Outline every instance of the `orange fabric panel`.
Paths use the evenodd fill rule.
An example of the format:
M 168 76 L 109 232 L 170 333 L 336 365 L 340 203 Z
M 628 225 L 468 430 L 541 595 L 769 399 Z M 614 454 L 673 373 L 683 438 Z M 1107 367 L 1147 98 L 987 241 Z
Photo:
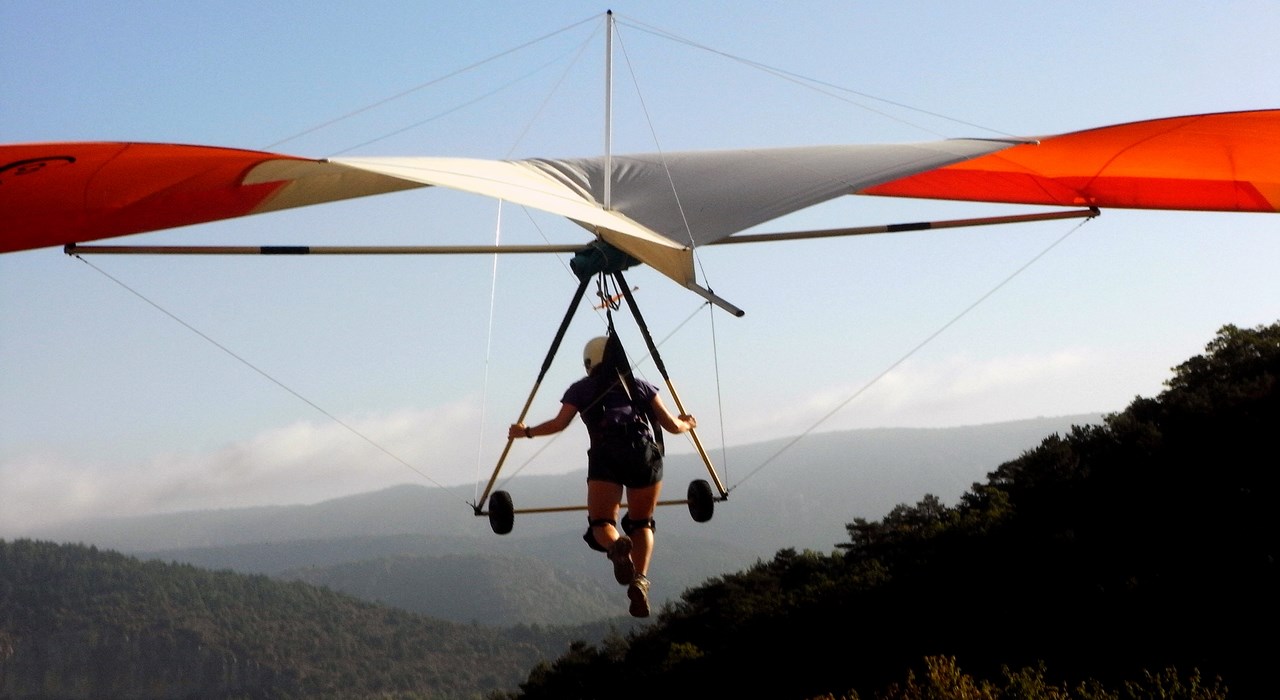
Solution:
M 863 190 L 861 194 L 1051 205 L 1157 209 L 1263 212 L 1280 212 L 1280 109 L 1177 117 L 1118 125 L 1042 138 L 1039 144 L 1027 144 Z
M 0 146 L 0 253 L 68 244 L 248 215 L 287 182 L 242 185 L 243 176 L 253 167 L 270 159 L 304 160 L 260 152 L 224 148 L 161 144 L 88 142 L 32 144 Z

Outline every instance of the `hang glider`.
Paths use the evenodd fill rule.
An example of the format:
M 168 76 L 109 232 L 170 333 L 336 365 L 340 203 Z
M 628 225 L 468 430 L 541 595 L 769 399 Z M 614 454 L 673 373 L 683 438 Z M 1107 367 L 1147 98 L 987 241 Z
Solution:
M 688 288 L 721 302 L 696 283 L 692 252 L 699 245 L 925 228 L 925 224 L 773 234 L 742 234 L 752 227 L 842 196 L 854 194 L 1090 208 L 1136 208 L 1248 212 L 1280 212 L 1280 109 L 1164 118 L 1028 139 L 958 139 L 912 144 L 823 146 L 604 156 L 591 158 L 504 160 L 428 157 L 362 157 L 315 159 L 229 148 L 147 143 L 47 143 L 0 146 L 0 252 L 62 246 L 432 185 L 492 197 L 566 217 L 595 236 Z M 487 248 L 454 246 L 443 252 L 489 252 Z M 319 252 L 267 247 L 258 252 Z M 353 247 L 328 252 L 367 252 Z
M 604 156 L 593 158 L 504 160 L 428 157 L 364 157 L 316 159 L 230 148 L 148 143 L 49 143 L 0 146 L 0 253 L 62 246 L 69 252 L 266 253 L 368 253 L 581 252 L 585 246 L 623 259 L 612 271 L 620 294 L 630 295 L 620 269 L 639 261 L 735 314 L 742 312 L 696 283 L 692 253 L 698 246 L 887 232 L 1096 215 L 1102 207 L 1247 212 L 1280 212 L 1280 109 L 1165 118 L 1028 139 L 960 139 L 911 144 L 823 146 Z M 583 227 L 591 239 L 572 246 L 416 246 L 394 249 L 352 246 L 321 249 L 303 246 L 84 246 L 88 242 L 342 200 L 427 187 L 443 187 L 520 204 L 564 217 Z M 1027 204 L 1076 209 L 953 221 L 776 233 L 746 233 L 757 226 L 848 194 Z M 489 515 L 496 533 L 509 531 L 514 513 L 564 510 L 560 508 L 515 511 L 508 493 L 493 490 L 506 450 L 474 508 L 477 515 Z M 727 492 L 701 446 L 696 444 L 718 493 L 705 481 L 692 482 L 686 501 L 695 520 L 704 521 Z M 542 368 L 544 374 L 588 282 L 577 269 L 581 283 Z M 643 323 L 629 296 L 627 300 L 643 330 Z M 643 331 L 655 360 L 658 349 Z M 523 410 L 528 411 L 541 375 Z

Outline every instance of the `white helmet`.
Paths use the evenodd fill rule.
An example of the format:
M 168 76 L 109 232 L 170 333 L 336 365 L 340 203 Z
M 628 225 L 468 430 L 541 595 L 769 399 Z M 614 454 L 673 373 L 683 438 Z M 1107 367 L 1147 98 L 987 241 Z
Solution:
M 602 336 L 589 340 L 584 347 L 583 354 L 584 366 L 589 375 L 593 368 L 601 364 L 603 361 L 608 341 L 608 337 Z

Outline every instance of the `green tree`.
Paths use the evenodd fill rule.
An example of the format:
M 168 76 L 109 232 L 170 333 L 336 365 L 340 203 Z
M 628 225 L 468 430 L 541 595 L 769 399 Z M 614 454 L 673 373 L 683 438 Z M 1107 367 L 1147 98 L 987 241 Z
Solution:
M 846 697 L 867 697 L 891 684 L 922 697 L 950 684 L 975 698 L 1000 690 L 1000 698 L 1079 698 L 1086 700 L 1175 697 L 1217 700 L 1229 685 L 1249 698 L 1272 688 L 1270 648 L 1252 640 L 1269 638 L 1280 623 L 1277 601 L 1277 530 L 1274 525 L 1276 426 L 1280 424 L 1280 324 L 1247 330 L 1225 325 L 1200 355 L 1178 366 L 1158 398 L 1139 398 L 1098 425 L 1074 427 L 998 467 L 949 508 L 932 496 L 895 508 L 880 521 L 853 517 L 834 556 L 782 550 L 772 559 L 689 590 L 652 625 L 629 637 L 624 655 L 591 655 L 593 678 L 609 678 L 604 685 L 580 687 L 578 697 L 643 698 L 703 692 L 812 699 L 839 687 Z M 1145 669 L 1204 668 L 1213 683 Z M 896 680 L 920 658 L 936 659 L 906 685 Z M 782 679 L 743 671 L 761 668 L 784 669 Z M 551 667 L 541 683 L 565 683 Z M 543 697 L 534 682 L 526 687 L 527 697 Z

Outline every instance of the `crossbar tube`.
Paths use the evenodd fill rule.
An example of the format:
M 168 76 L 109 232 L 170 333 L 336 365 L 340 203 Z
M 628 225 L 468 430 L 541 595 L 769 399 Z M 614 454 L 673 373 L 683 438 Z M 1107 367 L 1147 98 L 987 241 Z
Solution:
M 522 408 L 517 423 L 523 423 L 528 414 L 534 399 L 549 369 L 567 330 L 584 295 L 590 279 L 586 277 L 581 280 L 578 287 L 549 348 L 534 384 Z M 508 437 L 503 450 L 497 462 L 482 494 L 473 505 L 474 513 L 479 516 L 491 493 L 504 463 L 509 454 L 514 442 L 514 438 Z
M 582 244 L 568 245 L 403 246 L 245 246 L 223 245 L 197 246 L 173 245 L 89 245 L 69 244 L 63 247 L 67 255 L 94 254 L 192 255 L 439 255 L 512 253 L 517 254 L 560 253 L 574 253 L 582 249 Z
M 105 254 L 182 255 L 437 255 L 575 253 L 583 249 L 581 244 L 511 245 L 385 246 L 245 246 L 223 245 L 198 246 L 176 245 L 96 245 L 66 244 L 63 251 L 69 255 Z M 1030 222 L 1076 218 L 1092 218 L 1101 214 L 1097 208 L 1055 212 L 945 220 L 846 228 L 735 235 L 703 245 L 719 245 L 837 237 Z M 692 290 L 717 303 L 721 300 L 697 285 L 689 285 Z
M 646 343 L 651 357 L 663 378 L 680 415 L 686 415 L 687 412 L 677 392 L 648 328 L 621 271 L 613 273 Z M 722 498 L 727 497 L 727 492 L 716 471 L 698 436 L 696 429 L 689 429 L 688 434 Z M 655 431 L 661 431 L 663 426 L 652 426 Z
M 704 245 L 718 245 L 822 238 L 954 228 L 1079 218 L 1093 218 L 1101 214 L 1099 209 L 1093 208 L 1060 212 L 1049 212 L 1030 214 L 972 218 L 833 229 L 735 235 Z
M 589 506 L 585 505 L 552 506 L 516 509 L 511 510 L 512 514 L 531 514 L 565 512 L 580 511 L 587 510 Z M 690 503 L 689 499 L 680 499 L 678 500 L 659 500 L 656 505 L 661 506 L 686 505 Z M 482 516 L 490 515 L 488 510 L 478 510 L 475 515 Z M 726 502 L 727 497 L 713 497 L 714 502 Z M 625 511 L 628 504 L 624 502 L 619 506 Z

